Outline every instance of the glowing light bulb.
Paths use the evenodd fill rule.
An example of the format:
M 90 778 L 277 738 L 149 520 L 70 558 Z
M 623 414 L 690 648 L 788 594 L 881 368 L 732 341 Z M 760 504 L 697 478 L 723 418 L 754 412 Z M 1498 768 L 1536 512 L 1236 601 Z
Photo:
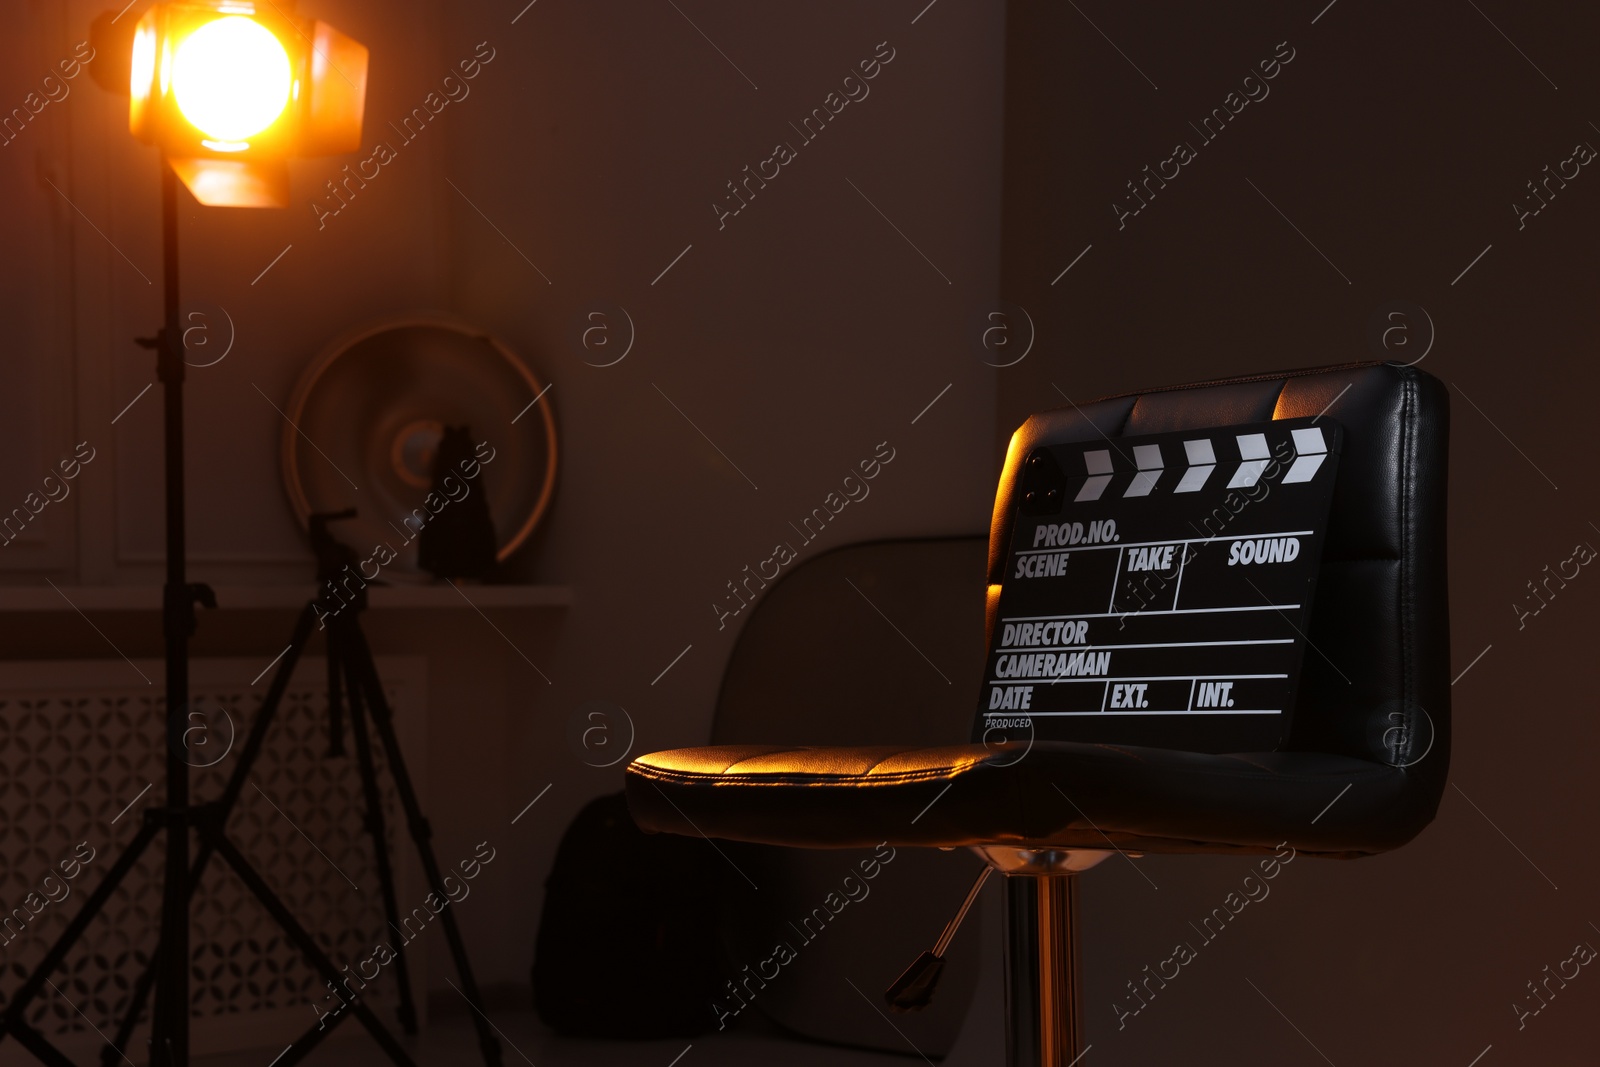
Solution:
M 172 86 L 177 105 L 186 119 L 211 139 L 224 142 L 240 142 L 265 130 L 282 114 L 289 101 L 293 78 L 289 56 L 277 38 L 260 24 L 245 16 L 229 16 L 209 22 L 184 39 L 177 49 L 172 66 Z

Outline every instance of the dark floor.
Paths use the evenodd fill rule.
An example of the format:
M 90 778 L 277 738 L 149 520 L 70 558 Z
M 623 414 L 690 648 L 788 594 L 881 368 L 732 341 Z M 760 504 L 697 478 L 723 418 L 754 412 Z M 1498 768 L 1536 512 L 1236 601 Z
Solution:
M 501 1033 L 505 1067 L 563 1065 L 604 1065 L 608 1067 L 714 1067 L 759 1064 L 763 1067 L 886 1067 L 923 1062 L 918 1058 L 868 1053 L 783 1039 L 732 1035 L 670 1041 L 582 1041 L 553 1037 L 530 1012 L 495 1012 L 491 1021 Z M 458 1016 L 429 1024 L 424 1034 L 406 1045 L 418 1067 L 470 1067 L 481 1062 L 470 1019 Z M 302 1062 L 317 1067 L 387 1067 L 390 1061 L 376 1044 L 362 1034 L 353 1032 L 328 1041 Z M 250 1051 L 195 1059 L 195 1067 L 271 1067 L 272 1057 L 283 1051 Z

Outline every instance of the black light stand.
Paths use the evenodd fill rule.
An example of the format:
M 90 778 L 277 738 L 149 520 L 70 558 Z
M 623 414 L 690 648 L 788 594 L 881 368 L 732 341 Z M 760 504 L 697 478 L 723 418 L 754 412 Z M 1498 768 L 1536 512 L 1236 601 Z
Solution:
M 162 969 L 152 1019 L 152 1064 L 165 1063 L 169 1067 L 187 1067 L 189 1060 L 189 929 L 190 923 L 189 834 L 192 817 L 189 799 L 189 765 L 183 758 L 189 696 L 189 642 L 196 628 L 195 603 L 216 607 L 215 596 L 207 586 L 188 584 L 186 570 L 186 519 L 183 385 L 185 376 L 179 295 L 177 176 L 164 158 L 162 162 L 162 195 L 164 324 L 156 339 L 158 377 L 163 386 L 166 555 L 166 580 L 163 591 L 163 624 L 166 683 L 166 806 L 146 812 L 146 819 L 166 824 L 166 849 L 160 941 L 163 950 L 154 964 Z
M 167 830 L 161 930 L 160 978 L 152 1024 L 151 1063 L 187 1067 L 189 1056 L 189 830 L 194 817 L 189 805 L 189 766 L 183 758 L 183 740 L 189 696 L 189 641 L 196 627 L 195 603 L 216 606 L 210 587 L 187 583 L 186 557 L 183 390 L 184 368 L 179 302 L 177 177 L 164 158 L 161 167 L 163 267 L 163 326 L 155 339 L 139 339 L 141 346 L 156 349 L 158 376 L 163 385 L 166 570 L 162 609 L 166 692 L 165 755 L 166 805 L 147 809 L 139 832 L 32 975 L 9 1003 L 0 1026 L 0 1036 L 11 1034 L 42 1061 L 55 1067 L 70 1067 L 71 1061 L 25 1021 L 25 1012 L 76 941 L 162 827 Z
M 0 1039 L 9 1034 L 49 1067 L 74 1067 L 73 1062 L 25 1019 L 27 1011 L 74 945 L 163 827 L 167 837 L 159 945 L 149 966 L 136 985 L 125 1019 L 101 1056 L 106 1065 L 119 1063 L 153 985 L 154 989 L 150 1064 L 162 1067 L 189 1067 L 190 906 L 195 888 L 213 853 L 224 860 L 331 988 L 344 977 L 225 833 L 225 824 L 245 784 L 316 617 L 310 603 L 302 610 L 291 641 L 221 798 L 205 805 L 191 805 L 185 743 L 189 701 L 189 642 L 196 628 L 195 605 L 217 606 L 210 587 L 187 581 L 183 405 L 184 364 L 179 303 L 177 176 L 162 159 L 164 326 L 156 338 L 138 342 L 158 352 L 158 376 L 163 385 L 166 528 L 166 577 L 162 610 L 166 668 L 166 803 L 146 809 L 141 828 L 0 1016 Z M 380 680 L 359 625 L 359 607 L 337 622 L 329 635 L 330 707 L 337 730 L 340 671 L 344 673 L 367 807 L 388 920 L 392 926 L 398 918 L 365 717 L 370 716 L 382 742 L 430 887 L 443 898 L 447 894 L 429 842 L 430 834 L 402 760 Z M 478 992 L 454 917 L 447 907 L 442 915 L 454 962 L 475 1017 L 481 1051 L 488 1067 L 501 1065 L 501 1049 L 480 1009 Z M 347 1005 L 398 1067 L 416 1067 L 407 1053 L 358 995 Z M 320 1025 L 305 1033 L 280 1059 L 282 1067 L 299 1062 L 331 1029 Z M 415 1033 L 415 1015 L 402 951 L 398 969 L 401 983 L 400 1018 L 407 1033 Z M 312 528 L 321 573 L 334 565 L 323 517 Z M 191 866 L 190 831 L 200 844 Z

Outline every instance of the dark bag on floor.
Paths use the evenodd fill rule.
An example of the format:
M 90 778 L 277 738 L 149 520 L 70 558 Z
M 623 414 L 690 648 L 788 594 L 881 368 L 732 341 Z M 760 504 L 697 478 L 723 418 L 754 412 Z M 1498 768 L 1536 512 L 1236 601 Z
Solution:
M 718 920 L 725 887 L 718 854 L 704 839 L 643 833 L 634 825 L 621 793 L 592 800 L 576 817 L 560 843 L 546 889 L 532 973 L 535 1007 L 544 1024 L 567 1036 L 622 1038 L 694 1037 L 717 1022 L 712 1008 L 725 978 Z

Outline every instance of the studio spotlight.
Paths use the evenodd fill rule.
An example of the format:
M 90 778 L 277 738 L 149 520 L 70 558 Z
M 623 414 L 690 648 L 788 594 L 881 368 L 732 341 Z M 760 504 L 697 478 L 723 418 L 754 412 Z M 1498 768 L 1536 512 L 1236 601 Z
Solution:
M 288 205 L 287 157 L 341 154 L 359 149 L 368 63 L 368 49 L 323 21 L 295 19 L 284 4 L 268 3 L 263 10 L 244 0 L 155 4 L 143 15 L 133 32 L 129 76 L 131 132 L 141 141 L 160 147 L 181 179 L 200 203 L 210 206 L 283 207 Z

